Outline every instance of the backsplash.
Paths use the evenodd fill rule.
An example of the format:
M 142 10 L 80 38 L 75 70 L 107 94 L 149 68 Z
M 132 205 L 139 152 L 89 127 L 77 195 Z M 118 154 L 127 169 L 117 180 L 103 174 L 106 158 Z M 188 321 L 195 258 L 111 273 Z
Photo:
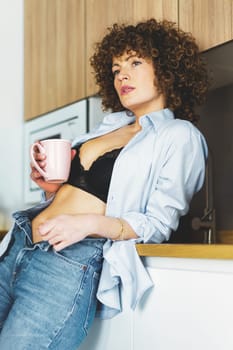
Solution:
M 233 173 L 233 141 L 232 137 L 233 123 L 233 84 L 228 86 L 214 90 L 210 94 L 207 103 L 201 111 L 202 118 L 200 123 L 200 127 L 206 138 L 210 149 L 213 155 L 213 172 L 214 194 L 214 203 L 216 211 L 216 221 L 218 230 L 233 230 Z
M 212 160 L 213 200 L 213 206 L 216 216 L 216 230 L 217 242 L 227 243 L 225 239 L 230 242 L 229 238 L 233 231 L 233 141 L 232 137 L 233 123 L 233 84 L 211 91 L 209 94 L 207 102 L 198 112 L 201 117 L 199 127 L 206 138 L 211 155 Z M 195 218 L 203 218 L 208 200 L 206 182 L 201 191 L 195 195 L 191 203 L 189 212 L 185 217 L 181 218 L 179 227 L 177 232 L 173 233 L 170 242 L 179 243 L 208 243 L 208 230 L 203 229 L 193 230 L 191 221 Z M 219 237 L 224 234 L 224 241 Z

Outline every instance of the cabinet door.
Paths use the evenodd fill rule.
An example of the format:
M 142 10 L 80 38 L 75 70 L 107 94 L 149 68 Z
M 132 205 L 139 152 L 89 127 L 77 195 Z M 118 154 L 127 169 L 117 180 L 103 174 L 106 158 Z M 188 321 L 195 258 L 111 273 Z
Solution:
M 152 350 L 210 350 L 229 350 L 233 349 L 232 325 L 233 319 L 233 306 L 232 295 L 233 291 L 232 276 L 230 264 L 219 260 L 215 264 L 214 260 L 159 258 L 148 258 L 153 261 L 155 267 L 147 268 L 149 274 L 154 282 L 154 288 L 144 296 L 134 313 L 134 322 L 133 335 L 134 343 L 133 350 L 140 350 L 145 349 Z
M 131 22 L 133 18 L 133 0 L 86 0 L 86 15 L 87 13 L 86 22 L 86 61 L 86 92 L 87 96 L 92 95 L 97 92 L 97 88 L 94 82 L 94 80 L 89 62 L 89 60 L 93 53 L 93 48 L 95 43 L 101 40 L 105 33 L 106 28 L 114 23 L 122 23 L 127 21 Z
M 232 39 L 232 0 L 220 0 L 216 1 L 210 0 L 179 0 L 179 24 L 181 29 L 191 32 L 196 38 L 199 45 L 202 50 L 215 46 L 231 39 Z
M 158 20 L 165 19 L 173 21 L 177 23 L 178 23 L 178 0 L 149 0 L 145 1 L 139 0 L 134 0 L 134 4 L 133 15 L 135 21 L 146 19 L 152 18 L 152 17 Z
M 27 120 L 82 98 L 85 96 L 85 68 L 84 15 L 84 0 L 24 0 L 25 16 L 25 60 L 24 79 L 25 83 L 24 90 L 24 112 L 25 120 Z

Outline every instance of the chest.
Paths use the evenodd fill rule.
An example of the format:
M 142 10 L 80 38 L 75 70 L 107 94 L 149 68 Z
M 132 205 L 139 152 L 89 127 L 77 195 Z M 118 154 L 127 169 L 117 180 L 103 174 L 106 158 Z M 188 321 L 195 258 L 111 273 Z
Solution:
M 131 132 L 128 127 L 124 127 L 115 131 L 87 141 L 80 146 L 79 150 L 79 154 L 80 162 L 85 170 L 90 169 L 93 163 L 107 153 L 111 152 L 114 150 L 119 150 L 126 146 L 130 140 L 134 137 L 135 133 Z

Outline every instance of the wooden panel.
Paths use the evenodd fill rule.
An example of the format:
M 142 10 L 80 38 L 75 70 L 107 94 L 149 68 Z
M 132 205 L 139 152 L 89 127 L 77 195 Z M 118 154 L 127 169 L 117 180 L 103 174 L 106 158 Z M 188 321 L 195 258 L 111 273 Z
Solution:
M 70 103 L 85 96 L 85 55 L 84 28 L 84 0 L 25 0 L 25 55 L 24 92 L 25 90 L 24 112 L 25 120 L 29 119 Z
M 93 53 L 93 48 L 95 43 L 102 39 L 106 29 L 106 27 L 111 25 L 115 23 L 131 22 L 133 18 L 132 14 L 133 4 L 133 0 L 86 0 L 86 12 L 87 16 L 86 21 L 86 56 L 86 65 L 87 63 L 86 72 L 86 82 L 87 86 L 86 95 L 88 96 L 93 94 L 97 92 L 97 88 L 95 85 L 90 65 L 89 60 Z
M 182 30 L 191 32 L 196 38 L 199 45 L 202 50 L 212 47 L 229 40 L 232 38 L 232 0 L 179 0 L 179 24 Z
M 233 259 L 233 246 L 229 244 L 169 244 L 137 244 L 136 247 L 137 251 L 140 256 L 144 256 L 167 257 L 186 258 L 217 259 Z
M 177 23 L 178 23 L 178 0 L 149 0 L 145 1 L 139 0 L 134 0 L 134 20 L 139 20 L 152 18 L 152 17 L 158 20 L 165 19 L 173 21 Z

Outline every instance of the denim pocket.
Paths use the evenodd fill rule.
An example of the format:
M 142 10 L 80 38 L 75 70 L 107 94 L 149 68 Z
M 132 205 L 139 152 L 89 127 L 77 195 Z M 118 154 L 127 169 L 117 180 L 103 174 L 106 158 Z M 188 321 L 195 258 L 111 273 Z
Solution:
M 62 262 L 66 262 L 68 267 L 72 266 L 74 271 L 75 267 L 77 272 L 77 268 L 84 271 L 81 273 L 77 273 L 78 278 L 79 282 L 77 290 L 77 297 L 75 303 L 78 314 L 77 322 L 86 334 L 92 323 L 95 316 L 97 303 L 96 295 L 102 268 L 102 263 L 103 259 L 102 254 L 102 247 L 103 243 L 89 240 L 85 240 L 68 247 L 58 252 L 54 252 L 56 257 L 60 259 Z M 65 274 L 72 274 L 70 267 Z
M 68 263 L 72 265 L 78 266 L 83 269 L 87 268 L 88 265 L 92 265 L 101 264 L 102 266 L 102 248 L 104 241 L 98 240 L 93 240 L 87 239 L 85 240 L 84 240 L 69 246 L 60 251 L 54 251 L 55 255 Z
M 72 254 L 72 250 L 71 252 L 70 249 L 66 248 L 60 251 L 54 251 L 55 256 L 63 261 L 63 262 L 75 267 L 78 267 L 79 269 L 86 270 L 87 268 L 87 264 L 85 264 L 79 261 L 81 259 L 77 256 Z

